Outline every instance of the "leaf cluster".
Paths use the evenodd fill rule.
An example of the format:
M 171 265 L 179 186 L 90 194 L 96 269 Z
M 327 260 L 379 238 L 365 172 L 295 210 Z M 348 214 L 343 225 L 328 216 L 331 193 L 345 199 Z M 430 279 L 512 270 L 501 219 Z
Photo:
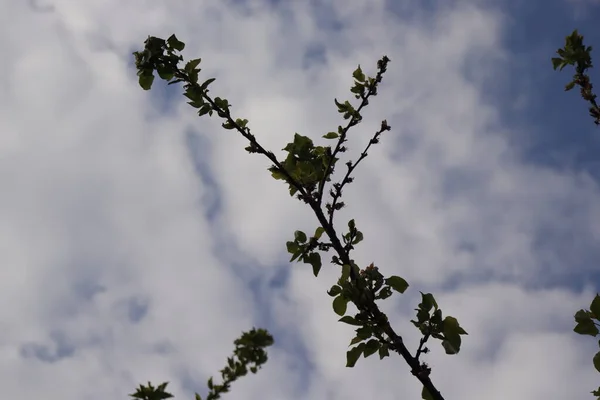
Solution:
M 585 72 L 593 67 L 591 56 L 592 46 L 585 46 L 583 43 L 583 35 L 579 34 L 575 29 L 571 34 L 565 38 L 565 43 L 564 47 L 557 50 L 558 57 L 551 58 L 554 70 L 558 69 L 561 71 L 566 65 L 575 66 L 575 72 L 572 81 L 565 86 L 565 91 L 572 90 L 576 84 L 580 87 L 580 94 L 582 98 L 590 104 L 589 111 L 590 116 L 593 118 L 596 125 L 600 125 L 600 108 L 596 102 L 597 97 L 593 91 L 593 86 L 588 75 Z
M 461 335 L 467 335 L 467 332 L 461 327 L 455 317 L 447 316 L 442 319 L 442 311 L 439 307 L 434 297 L 431 293 L 421 293 L 422 301 L 415 310 L 417 319 L 411 321 L 420 331 L 424 336 L 425 339 L 421 343 L 420 349 L 428 339 L 426 338 L 432 337 L 441 340 L 444 348 L 447 354 L 455 354 L 459 352 L 461 343 Z
M 235 349 L 232 357 L 227 358 L 227 366 L 221 370 L 222 384 L 214 384 L 212 376 L 207 383 L 209 390 L 206 400 L 216 400 L 220 398 L 222 393 L 229 393 L 230 385 L 239 378 L 246 375 L 248 371 L 255 373 L 260 369 L 263 364 L 267 362 L 268 358 L 265 348 L 272 345 L 274 341 L 273 337 L 264 329 L 253 329 L 248 332 L 243 332 L 240 338 L 234 341 Z M 165 382 L 155 388 L 149 381 L 147 386 L 140 385 L 136 392 L 130 395 L 130 397 L 142 400 L 160 400 L 174 397 L 171 393 L 164 391 L 169 382 Z M 202 397 L 196 392 L 194 400 L 202 400 Z
M 597 294 L 590 305 L 589 310 L 582 309 L 576 312 L 575 316 L 574 316 L 576 324 L 573 330 L 577 333 L 583 335 L 587 335 L 595 337 L 600 333 L 599 329 L 600 323 L 600 295 Z M 600 373 L 600 350 L 592 357 L 593 364 L 596 370 Z M 600 400 L 600 387 L 591 393 Z M 600 340 L 598 344 L 600 348 Z
M 435 303 L 433 315 L 423 314 L 423 303 L 418 307 L 417 326 L 425 335 L 415 357 L 409 352 L 402 339 L 392 328 L 388 318 L 379 308 L 376 302 L 390 297 L 394 291 L 404 293 L 410 285 L 400 276 L 385 277 L 373 263 L 362 270 L 350 256 L 354 247 L 364 239 L 363 233 L 357 229 L 354 218 L 348 222 L 348 232 L 338 237 L 333 221 L 335 212 L 344 207 L 341 198 L 344 186 L 353 181 L 352 173 L 367 155 L 371 146 L 379 143 L 381 134 L 391 129 L 384 119 L 356 161 L 346 161 L 347 170 L 340 182 L 330 183 L 341 155 L 347 150 L 348 131 L 362 121 L 362 111 L 369 103 L 370 98 L 377 95 L 377 89 L 390 60 L 384 55 L 377 63 L 376 77 L 367 77 L 360 66 L 353 72 L 354 84 L 350 90 L 360 102 L 356 107 L 350 101 L 334 99 L 334 103 L 346 124 L 322 136 L 327 140 L 335 140 L 335 146 L 318 146 L 308 137 L 295 133 L 293 140 L 282 149 L 288 154 L 283 161 L 262 147 L 251 133 L 247 119 L 232 117 L 229 102 L 225 99 L 210 97 L 208 87 L 215 79 L 209 79 L 202 84 L 198 83 L 200 59 L 190 60 L 182 69 L 177 66 L 184 59 L 178 54 L 185 46 L 173 35 L 168 39 L 148 37 L 143 51 L 134 53 L 140 86 L 146 90 L 151 88 L 155 70 L 161 78 L 171 83 L 184 82 L 184 94 L 189 100 L 188 104 L 197 109 L 199 116 L 216 114 L 224 120 L 222 127 L 227 130 L 235 130 L 249 141 L 246 152 L 265 155 L 273 163 L 268 169 L 274 179 L 284 181 L 288 186 L 290 194 L 310 206 L 319 223 L 312 238 L 300 230 L 294 231 L 294 239 L 286 243 L 287 250 L 291 255 L 290 261 L 301 261 L 312 266 L 313 275 L 317 276 L 322 267 L 321 253 L 333 250 L 332 264 L 339 266 L 341 274 L 336 284 L 328 291 L 333 298 L 333 311 L 342 317 L 339 321 L 357 326 L 356 336 L 350 343 L 351 348 L 347 353 L 347 366 L 351 368 L 362 354 L 366 358 L 378 351 L 381 358 L 389 356 L 390 350 L 399 353 L 411 367 L 412 372 L 423 385 L 423 397 L 444 400 L 441 394 L 434 386 L 429 376 L 430 369 L 418 359 L 426 351 L 422 346 L 429 336 L 440 339 L 448 354 L 457 354 L 460 348 L 460 335 L 467 334 L 451 316 L 441 320 L 441 312 Z M 235 353 L 238 359 L 230 358 L 226 369 L 222 370 L 223 383 L 217 386 L 209 379 L 209 400 L 217 399 L 220 393 L 228 391 L 230 382 L 245 374 L 249 368 L 245 365 L 255 359 L 243 353 Z M 345 315 L 348 303 L 353 303 L 358 311 L 354 316 Z M 266 361 L 266 354 L 258 352 L 259 362 Z M 323 206 L 325 192 L 330 196 Z

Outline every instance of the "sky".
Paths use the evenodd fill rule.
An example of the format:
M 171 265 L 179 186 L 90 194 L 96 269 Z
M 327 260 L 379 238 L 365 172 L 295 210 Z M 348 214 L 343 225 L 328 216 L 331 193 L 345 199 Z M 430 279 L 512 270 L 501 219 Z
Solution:
M 321 136 L 343 123 L 332 99 L 353 101 L 351 72 L 359 65 L 372 77 L 383 54 L 392 59 L 376 96 L 363 114 L 364 121 L 349 132 L 347 159 L 355 159 L 385 118 L 391 127 L 357 169 L 354 182 L 343 191 L 347 206 L 335 216 L 341 228 L 353 217 L 366 238 L 352 254 L 361 268 L 374 262 L 384 275 L 401 275 L 411 284 L 408 290 L 379 304 L 413 353 L 421 337 L 410 323 L 422 291 L 433 293 L 445 315 L 455 316 L 467 332 L 459 355 L 447 356 L 437 341 L 425 359 L 432 369 L 431 377 L 446 399 L 587 400 L 600 381 L 591 359 L 598 349 L 594 339 L 573 333 L 573 313 L 587 307 L 600 287 L 600 162 L 600 134 L 577 91 L 563 92 L 571 71 L 554 72 L 550 60 L 573 28 L 584 34 L 586 44 L 600 47 L 600 2 L 592 0 L 420 0 L 192 0 L 0 0 L 0 188 L 0 256 L 0 378 L 5 398 L 59 400 L 125 399 L 141 383 L 170 381 L 168 388 L 178 400 L 207 394 L 206 379 L 218 375 L 241 332 L 256 327 L 268 329 L 276 340 L 264 369 L 235 383 L 224 399 L 420 399 L 421 388 L 401 357 L 360 359 L 354 369 L 344 367 L 353 327 L 338 322 L 326 291 L 338 278 L 338 268 L 327 263 L 316 279 L 309 265 L 290 264 L 285 244 L 297 229 L 313 233 L 318 221 L 303 204 L 289 197 L 286 185 L 269 177 L 267 159 L 244 152 L 245 138 L 222 129 L 216 116 L 199 118 L 183 96 L 181 86 L 157 82 L 149 93 L 138 87 L 132 52 L 142 49 L 148 35 L 166 38 L 174 33 L 186 44 L 185 59 L 202 58 L 200 79 L 216 78 L 210 94 L 229 99 L 234 116 L 246 119 L 259 142 L 279 156 L 296 131 L 326 145 Z

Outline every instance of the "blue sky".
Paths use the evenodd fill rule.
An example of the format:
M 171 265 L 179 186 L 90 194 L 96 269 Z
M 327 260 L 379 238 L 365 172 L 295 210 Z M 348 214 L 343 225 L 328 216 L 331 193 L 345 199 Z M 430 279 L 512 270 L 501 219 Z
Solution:
M 589 399 L 599 380 L 590 360 L 596 349 L 593 339 L 573 334 L 573 312 L 589 305 L 599 285 L 600 198 L 599 133 L 577 92 L 563 92 L 571 71 L 553 72 L 550 60 L 572 30 L 579 29 L 588 45 L 600 47 L 600 2 L 592 0 L 420 1 L 388 0 L 306 1 L 160 1 L 40 0 L 20 2 L 0 1 L 3 61 L 1 71 L 0 204 L 0 243 L 5 272 L 0 283 L 0 369 L 6 397 L 56 400 L 124 398 L 140 383 L 168 381 L 177 399 L 192 398 L 195 390 L 205 395 L 207 377 L 218 374 L 241 331 L 257 326 L 269 329 L 276 338 L 268 363 L 260 373 L 235 383 L 227 399 L 316 398 L 419 398 L 421 389 L 400 357 L 360 360 L 354 369 L 345 368 L 345 352 L 354 330 L 338 322 L 325 291 L 337 280 L 337 269 L 326 265 L 316 280 L 308 266 L 290 263 L 284 246 L 296 229 L 313 232 L 317 220 L 267 172 L 268 162 L 244 151 L 245 139 L 221 128 L 218 119 L 198 118 L 181 95 L 181 87 L 158 84 L 148 93 L 138 87 L 130 53 L 141 48 L 148 34 L 165 38 L 174 33 L 187 44 L 184 58 L 203 57 L 201 78 L 217 77 L 210 94 L 229 99 L 235 117 L 247 118 L 257 139 L 278 156 L 295 131 L 316 139 L 341 124 L 332 99 L 350 99 L 351 74 L 358 64 L 373 76 L 376 61 L 386 53 L 392 62 L 360 126 L 351 131 L 348 156 L 354 160 L 384 118 L 392 127 L 357 170 L 354 183 L 343 192 L 348 206 L 335 218 L 343 226 L 352 217 L 366 237 L 353 256 L 362 267 L 375 262 L 385 275 L 401 275 L 412 285 L 404 295 L 392 297 L 381 305 L 413 352 L 420 337 L 410 322 L 421 291 L 433 292 L 445 314 L 456 316 L 469 333 L 458 356 L 446 356 L 436 342 L 426 360 L 433 368 L 432 378 L 447 399 Z

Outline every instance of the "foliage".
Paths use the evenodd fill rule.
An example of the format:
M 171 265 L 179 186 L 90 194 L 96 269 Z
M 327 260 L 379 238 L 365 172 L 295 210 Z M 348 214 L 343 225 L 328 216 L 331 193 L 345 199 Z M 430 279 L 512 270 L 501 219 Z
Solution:
M 250 332 L 243 332 L 240 338 L 234 341 L 235 346 L 234 356 L 227 359 L 227 366 L 221 370 L 222 383 L 217 385 L 213 383 L 213 377 L 209 378 L 207 384 L 209 392 L 205 400 L 216 400 L 220 398 L 222 393 L 227 393 L 230 388 L 230 384 L 239 378 L 246 375 L 249 369 L 252 373 L 256 373 L 268 359 L 265 348 L 272 345 L 274 342 L 273 338 L 266 330 L 253 328 Z M 142 400 L 160 400 L 174 397 L 171 393 L 164 391 L 169 382 L 164 382 L 155 389 L 149 381 L 148 386 L 140 385 L 136 392 L 130 395 L 130 397 Z M 202 400 L 201 396 L 196 393 L 195 400 Z
M 593 67 L 591 57 L 592 46 L 586 47 L 583 43 L 583 36 L 579 34 L 577 30 L 574 30 L 571 35 L 567 36 L 565 40 L 565 46 L 557 50 L 558 57 L 551 58 L 554 70 L 558 69 L 561 71 L 567 65 L 575 66 L 575 73 L 572 80 L 565 87 L 565 91 L 570 91 L 576 85 L 580 86 L 580 94 L 583 99 L 590 103 L 589 114 L 593 118 L 596 125 L 600 125 L 600 108 L 596 101 L 597 96 L 593 92 L 593 86 L 588 75 L 585 72 Z
M 589 310 L 580 309 L 575 315 L 576 325 L 574 329 L 575 332 L 582 335 L 589 335 L 595 337 L 600 333 L 598 328 L 600 325 L 600 295 L 597 294 L 591 304 Z M 600 373 L 600 350 L 592 357 L 593 364 L 596 370 Z M 591 392 L 592 394 L 600 399 L 600 386 L 599 388 Z
M 571 82 L 566 85 L 565 90 L 569 92 L 577 83 L 581 88 L 580 93 L 583 99 L 587 101 L 591 104 L 589 111 L 596 125 L 600 125 L 600 109 L 596 102 L 596 96 L 593 92 L 593 86 L 588 75 L 585 72 L 592 67 L 591 50 L 591 46 L 586 47 L 583 43 L 583 36 L 579 34 L 575 29 L 570 36 L 566 36 L 564 48 L 558 49 L 557 53 L 560 57 L 556 58 L 552 58 L 553 68 L 561 70 L 567 65 L 575 65 L 576 72 Z M 580 309 L 574 316 L 576 324 L 574 332 L 583 335 L 589 335 L 595 337 L 600 333 L 598 329 L 600 318 L 600 295 L 597 294 L 590 306 L 589 310 Z M 600 372 L 600 350 L 592 357 L 593 364 L 597 371 Z M 591 393 L 600 400 L 600 387 Z
M 288 154 L 284 160 L 278 160 L 274 154 L 260 145 L 248 126 L 248 120 L 231 116 L 229 100 L 210 96 L 208 88 L 214 77 L 199 83 L 200 59 L 189 60 L 181 69 L 178 64 L 184 59 L 179 53 L 186 47 L 174 34 L 166 40 L 149 36 L 142 51 L 134 53 L 140 87 L 149 91 L 154 81 L 154 72 L 169 84 L 183 82 L 184 94 L 200 116 L 214 114 L 224 120 L 222 127 L 227 130 L 235 130 L 248 140 L 247 152 L 266 156 L 273 163 L 268 169 L 274 179 L 284 181 L 291 195 L 311 207 L 319 223 L 312 237 L 297 229 L 292 240 L 286 243 L 287 251 L 292 255 L 290 260 L 311 265 L 315 278 L 322 268 L 322 255 L 334 250 L 330 262 L 340 268 L 340 277 L 328 292 L 333 298 L 332 306 L 340 321 L 357 327 L 356 336 L 350 343 L 351 349 L 347 352 L 346 367 L 353 367 L 361 356 L 368 357 L 375 353 L 381 358 L 389 356 L 390 351 L 400 354 L 409 365 L 412 373 L 423 385 L 422 397 L 426 399 L 443 400 L 443 397 L 430 378 L 431 369 L 420 358 L 430 350 L 425 346 L 430 338 L 440 340 L 447 355 L 459 353 L 462 335 L 468 334 L 452 316 L 442 317 L 442 312 L 431 293 L 422 293 L 422 302 L 418 305 L 416 317 L 412 322 L 423 336 L 414 357 L 391 326 L 388 317 L 379 309 L 377 302 L 390 297 L 395 292 L 404 293 L 410 285 L 400 276 L 385 277 L 373 263 L 362 270 L 351 257 L 351 251 L 365 238 L 353 218 L 347 224 L 348 230 L 339 237 L 333 221 L 335 213 L 346 205 L 341 199 L 344 186 L 353 182 L 351 174 L 368 153 L 372 145 L 379 143 L 382 133 L 391 129 L 384 119 L 356 161 L 346 161 L 346 172 L 340 182 L 330 183 L 341 156 L 347 150 L 348 130 L 362 122 L 361 112 L 377 94 L 378 87 L 390 61 L 385 55 L 377 63 L 376 77 L 367 77 L 359 65 L 353 73 L 354 84 L 350 90 L 359 103 L 356 107 L 346 100 L 333 99 L 337 109 L 346 123 L 325 134 L 323 138 L 336 141 L 334 146 L 316 146 L 309 137 L 295 133 L 292 141 L 282 149 Z M 210 400 L 218 398 L 219 394 L 228 390 L 230 382 L 245 374 L 247 359 L 242 357 L 238 363 L 228 360 L 230 369 L 222 371 L 224 384 L 215 387 L 209 379 Z M 150 399 L 167 397 L 151 397 L 150 391 L 157 393 L 166 387 L 164 383 L 155 389 L 141 386 L 132 397 Z M 358 311 L 353 315 L 346 315 L 348 303 L 353 303 Z M 263 351 L 261 346 L 253 342 L 252 349 Z M 259 361 L 266 361 L 266 354 Z M 261 330 L 265 338 L 269 334 Z

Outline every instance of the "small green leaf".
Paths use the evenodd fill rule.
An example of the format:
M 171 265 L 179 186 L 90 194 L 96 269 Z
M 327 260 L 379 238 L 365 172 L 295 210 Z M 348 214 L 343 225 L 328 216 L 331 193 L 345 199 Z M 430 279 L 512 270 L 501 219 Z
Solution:
M 357 336 L 351 340 L 350 345 L 350 346 L 363 341 L 367 339 L 365 338 L 363 338 L 359 336 Z
M 238 126 L 242 128 L 245 128 L 248 122 L 248 120 L 247 119 L 243 119 L 239 118 L 235 121 Z
M 446 339 L 442 341 L 442 345 L 444 348 L 447 354 L 451 355 L 456 354 L 460 351 L 461 340 L 460 336 L 458 334 L 454 335 L 449 335 L 451 336 L 446 335 Z
M 157 66 L 157 72 L 160 78 L 167 81 L 171 80 L 174 76 L 174 72 L 171 68 L 159 66 L 158 68 Z
M 574 331 L 575 332 L 579 334 L 585 335 L 596 336 L 600 333 L 598 329 L 594 323 L 591 319 L 588 320 L 580 322 L 575 326 Z
M 333 301 L 333 308 L 335 313 L 343 317 L 345 313 L 346 313 L 348 300 L 344 297 L 342 295 L 338 295 Z
M 442 329 L 445 335 L 467 335 L 467 332 L 461 327 L 460 327 L 458 322 L 456 318 L 450 316 L 446 316 L 443 321 L 442 325 Z M 442 310 L 437 310 L 440 311 Z
M 382 359 L 389 356 L 388 345 L 384 343 L 384 344 L 381 345 L 379 349 L 379 353 L 380 359 Z
M 364 238 L 363 233 L 359 231 L 357 231 L 356 235 L 353 241 L 352 242 L 353 245 L 355 245 L 361 242 Z
M 378 351 L 380 347 L 380 342 L 376 339 L 372 339 L 367 342 L 366 342 L 364 350 L 364 357 L 366 358 Z
M 305 243 L 307 240 L 307 235 L 303 232 L 298 230 L 294 232 L 295 241 L 301 243 Z
M 342 282 L 346 282 L 350 276 L 351 267 L 347 264 L 344 264 L 342 267 L 342 273 L 339 281 Z
M 357 69 L 353 72 L 353 77 L 359 82 L 363 83 L 365 81 L 365 77 L 366 78 L 359 65 Z
M 337 321 L 342 322 L 356 326 L 360 326 L 364 325 L 364 323 L 357 321 L 354 317 L 348 316 L 344 316 Z
M 200 89 L 204 91 L 205 91 L 210 83 L 212 83 L 217 78 L 211 78 L 207 80 L 200 86 Z
M 335 97 L 334 100 L 334 101 L 337 107 L 338 107 L 338 111 L 339 113 L 343 113 L 347 112 L 347 108 L 345 104 L 339 103 Z
M 339 137 L 339 134 L 335 132 L 328 132 L 327 134 L 323 136 L 323 138 L 328 139 L 334 139 Z
M 351 349 L 347 352 L 347 362 L 346 367 L 353 368 L 356 363 L 358 359 L 363 352 L 363 350 L 365 345 L 366 344 L 362 343 L 357 346 Z
M 586 311 L 587 310 L 579 309 L 574 316 L 576 322 L 580 323 L 585 321 L 590 320 L 591 317 L 590 312 Z
M 190 72 L 189 71 L 188 78 L 189 82 L 197 85 L 198 79 L 199 70 L 194 70 Z
M 573 81 L 569 83 L 565 86 L 565 91 L 569 91 L 573 89 L 575 85 L 575 81 Z
M 210 112 L 211 112 L 211 108 L 210 104 L 205 104 L 199 109 L 198 114 L 200 116 L 202 116 Z
M 287 240 L 286 245 L 288 253 L 293 254 L 299 250 L 300 248 L 299 246 L 296 242 L 288 241 Z
M 361 327 L 356 330 L 357 337 L 359 337 L 363 339 L 368 339 L 372 337 L 373 335 L 373 328 L 367 325 Z
M 139 85 L 145 90 L 150 90 L 152 86 L 155 76 L 151 73 L 149 74 L 143 74 L 139 76 Z
M 342 288 L 341 287 L 337 285 L 333 285 L 327 293 L 329 296 L 334 297 L 338 295 L 342 292 Z
M 222 127 L 227 130 L 231 130 L 235 129 L 235 125 L 230 122 L 231 121 L 227 121 L 222 124 Z
M 599 318 L 600 320 L 600 295 L 597 294 L 592 302 L 590 306 L 590 310 L 593 315 L 593 318 L 598 320 Z
M 314 252 L 309 254 L 308 259 L 308 264 L 309 262 L 312 266 L 314 276 L 317 277 L 320 270 L 322 266 L 322 263 L 320 255 L 318 252 Z
M 350 230 L 350 232 L 353 232 L 356 228 L 355 221 L 356 220 L 352 219 L 348 222 L 348 226 Z
M 429 392 L 425 386 L 423 386 L 422 393 L 422 399 L 425 400 L 434 400 L 434 399 L 430 392 Z
M 200 64 L 201 60 L 201 58 L 197 58 L 199 59 L 193 59 L 187 62 L 184 68 L 184 69 L 188 74 L 192 71 L 196 69 L 196 67 Z
M 286 175 L 277 168 L 278 167 L 273 166 L 268 169 L 271 173 L 272 177 L 277 180 L 286 180 Z
M 419 304 L 419 308 L 424 310 L 428 312 L 430 311 L 432 307 L 436 310 L 438 309 L 438 305 L 433 296 L 431 293 L 426 293 L 420 292 L 422 296 L 422 303 Z
M 167 39 L 167 44 L 168 42 L 169 46 L 179 51 L 182 51 L 185 47 L 185 43 L 182 42 L 178 40 L 174 34 Z
M 599 373 L 600 371 L 600 352 L 598 352 L 594 355 L 593 360 L 593 362 L 594 366 Z
M 563 65 L 563 59 L 561 58 L 552 58 L 553 69 L 555 70 L 561 66 L 562 63 Z
M 326 230 L 322 227 L 318 227 L 315 232 L 314 237 L 314 238 L 318 240 L 322 235 L 325 231 Z
M 227 110 L 229 106 L 227 99 L 221 99 L 220 97 L 216 97 L 214 100 L 215 105 L 219 108 L 223 110 Z
M 391 287 L 395 290 L 400 293 L 404 293 L 410 285 L 404 279 L 398 276 L 389 276 L 391 277 L 385 279 L 385 283 Z

